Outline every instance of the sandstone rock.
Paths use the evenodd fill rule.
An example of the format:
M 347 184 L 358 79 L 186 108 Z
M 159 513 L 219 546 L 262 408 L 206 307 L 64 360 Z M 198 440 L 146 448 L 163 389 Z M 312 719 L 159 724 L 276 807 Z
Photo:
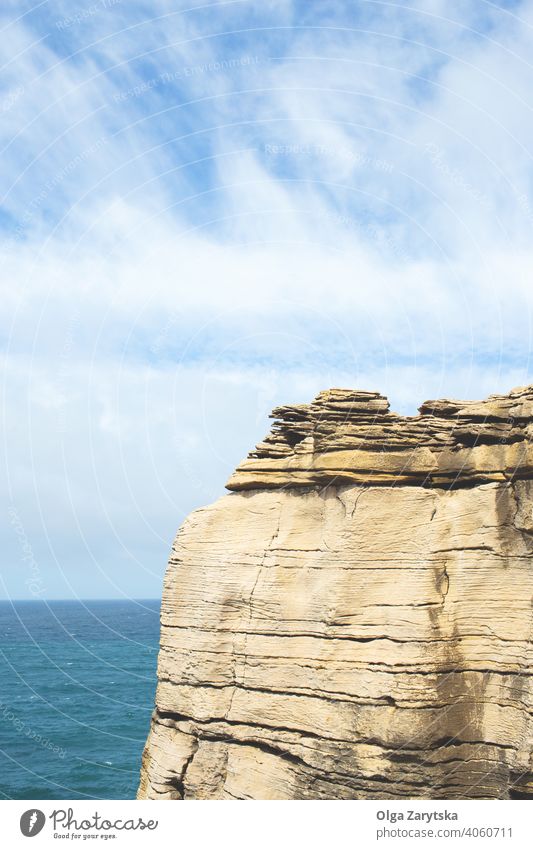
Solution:
M 336 390 L 320 393 L 312 404 L 278 408 L 272 432 L 237 469 L 227 486 L 235 491 L 189 516 L 176 537 L 164 585 L 156 709 L 143 758 L 139 798 L 182 799 L 533 798 L 532 648 L 533 546 L 533 386 L 479 402 L 427 401 L 416 418 L 390 414 L 387 400 L 377 393 Z

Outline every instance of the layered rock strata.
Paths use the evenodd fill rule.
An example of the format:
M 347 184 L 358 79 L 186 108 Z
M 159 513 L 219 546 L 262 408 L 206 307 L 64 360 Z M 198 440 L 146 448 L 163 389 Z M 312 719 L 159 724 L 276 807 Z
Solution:
M 423 404 L 417 417 L 391 414 L 387 400 L 377 393 L 336 390 L 321 393 L 311 404 L 278 408 L 272 432 L 236 470 L 227 485 L 233 492 L 188 517 L 175 539 L 164 586 L 156 707 L 143 758 L 139 799 L 266 799 L 533 798 L 532 648 L 533 538 L 533 386 L 478 402 L 433 401 Z

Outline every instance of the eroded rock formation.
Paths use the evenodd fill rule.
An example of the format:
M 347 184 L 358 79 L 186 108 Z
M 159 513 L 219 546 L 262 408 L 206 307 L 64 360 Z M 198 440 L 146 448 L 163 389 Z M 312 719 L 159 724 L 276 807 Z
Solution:
M 337 390 L 320 393 L 313 403 L 276 409 L 273 431 L 239 467 L 227 484 L 232 493 L 190 515 L 176 537 L 164 585 L 156 709 L 143 758 L 139 798 L 182 799 L 533 798 L 532 648 L 533 544 L 533 386 L 478 402 L 426 401 L 415 418 L 391 414 L 387 400 L 377 393 Z

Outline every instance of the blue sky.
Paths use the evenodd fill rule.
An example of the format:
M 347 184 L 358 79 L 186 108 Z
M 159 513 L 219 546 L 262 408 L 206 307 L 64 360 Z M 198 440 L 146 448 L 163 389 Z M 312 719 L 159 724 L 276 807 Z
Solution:
M 35 4 L 11 0 L 1 11 L 0 144 L 4 477 L 1 593 L 7 597 L 158 597 L 172 536 L 188 511 L 220 497 L 232 468 L 268 430 L 267 413 L 277 404 L 307 401 L 328 385 L 381 390 L 397 410 L 412 413 L 428 397 L 478 397 L 530 382 L 533 201 L 532 169 L 533 3 L 438 0 L 331 2 L 127 2 L 123 0 L 47 0 Z

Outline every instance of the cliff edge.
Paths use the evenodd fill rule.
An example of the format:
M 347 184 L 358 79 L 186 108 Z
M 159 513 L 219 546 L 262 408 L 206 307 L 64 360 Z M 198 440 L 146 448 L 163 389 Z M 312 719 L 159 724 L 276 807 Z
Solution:
M 232 492 L 188 517 L 175 539 L 164 583 L 156 706 L 144 753 L 138 799 L 428 799 L 533 798 L 532 646 L 533 548 L 533 386 L 477 402 L 427 401 L 415 417 L 396 416 L 380 393 L 334 389 L 320 393 L 311 404 L 277 408 L 272 432 L 235 471 L 227 485 Z

